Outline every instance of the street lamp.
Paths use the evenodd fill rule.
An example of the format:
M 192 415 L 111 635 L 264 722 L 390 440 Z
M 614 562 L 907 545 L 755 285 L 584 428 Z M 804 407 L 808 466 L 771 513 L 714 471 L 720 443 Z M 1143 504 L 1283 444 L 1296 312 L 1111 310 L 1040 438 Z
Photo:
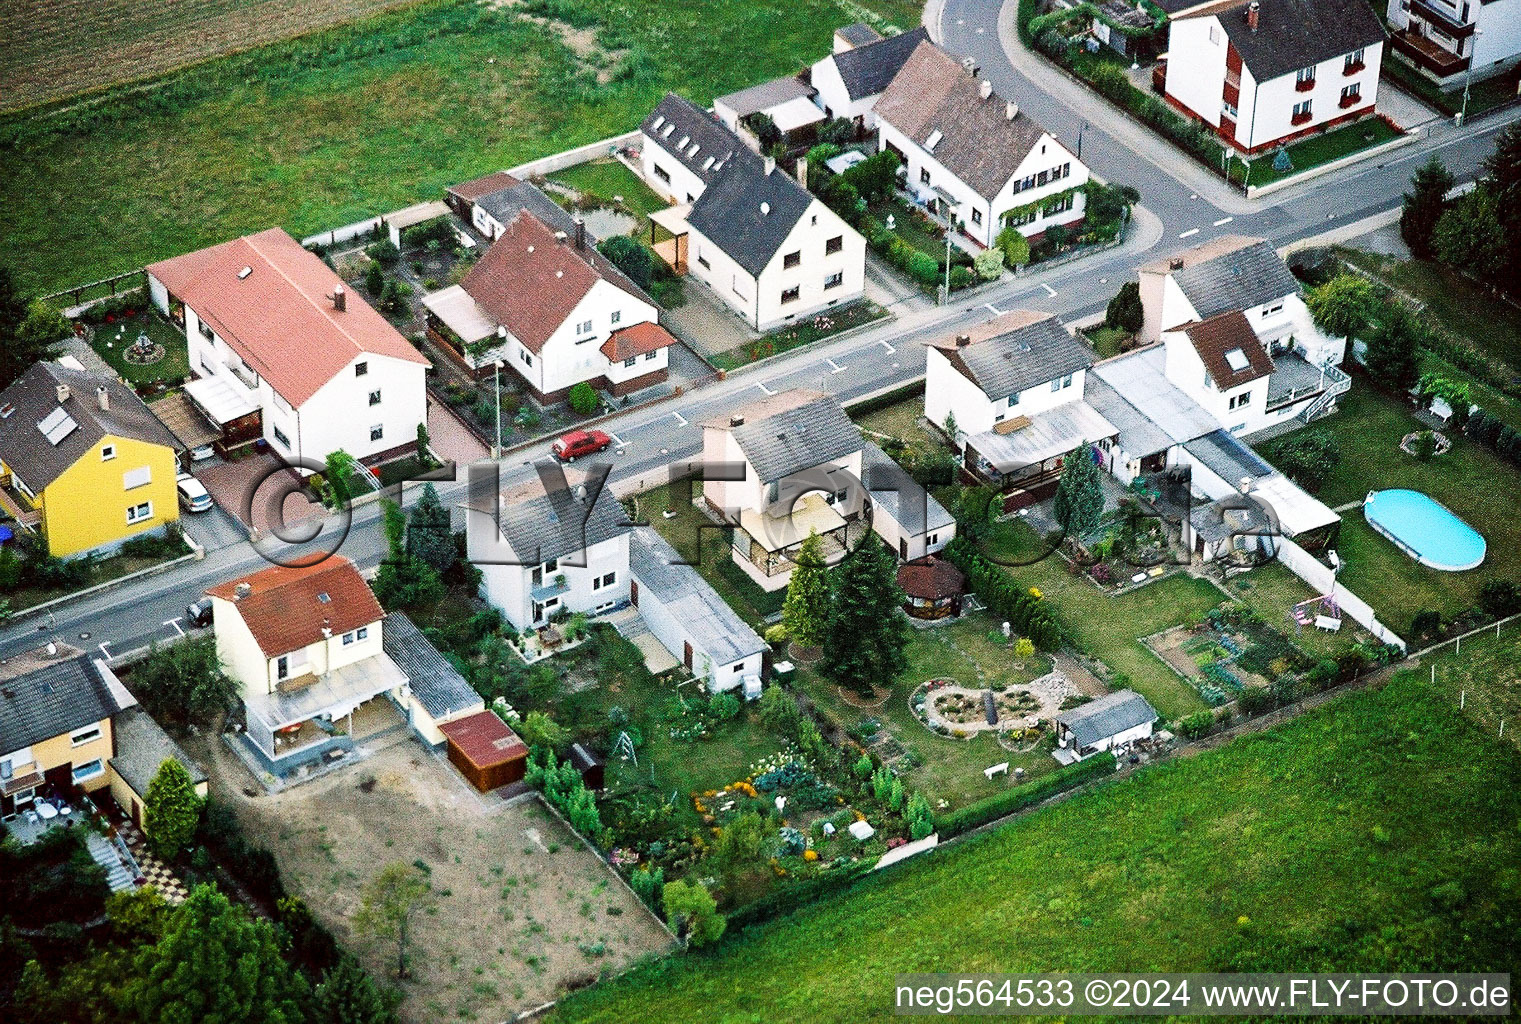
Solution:
M 498 358 L 493 363 L 493 371 L 495 394 L 495 432 L 493 437 L 492 454 L 493 460 L 501 457 L 501 431 L 500 372 L 504 364 L 502 359 Z M 507 335 L 506 326 L 499 325 L 497 329 L 497 337 L 505 342 Z
M 1466 117 L 1466 109 L 1468 105 L 1474 57 L 1480 37 L 1483 33 L 1483 29 L 1475 29 L 1469 48 L 1468 65 L 1465 74 L 1465 82 L 1461 109 L 1456 118 L 1456 126 L 1461 127 Z

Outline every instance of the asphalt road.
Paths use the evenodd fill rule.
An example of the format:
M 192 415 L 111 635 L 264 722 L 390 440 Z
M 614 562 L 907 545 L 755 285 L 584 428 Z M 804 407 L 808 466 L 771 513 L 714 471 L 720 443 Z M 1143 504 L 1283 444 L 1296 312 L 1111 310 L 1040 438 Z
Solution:
M 1104 179 L 1138 187 L 1144 204 L 1125 246 L 1004 282 L 947 308 L 916 312 L 840 339 L 776 358 L 657 406 L 620 413 L 601 425 L 619 441 L 607 457 L 615 480 L 660 473 L 668 464 L 696 458 L 701 450 L 701 423 L 771 393 L 793 387 L 815 387 L 849 401 L 912 381 L 924 374 L 924 342 L 1018 306 L 1049 311 L 1073 321 L 1098 312 L 1139 263 L 1229 232 L 1268 237 L 1280 245 L 1353 223 L 1396 206 L 1414 168 L 1436 151 L 1460 180 L 1471 180 L 1501 127 L 1521 114 L 1518 110 L 1457 130 L 1445 122 L 1431 125 L 1423 142 L 1393 152 L 1385 162 L 1361 165 L 1255 202 L 1233 193 L 1182 156 L 1110 112 L 1103 123 L 1068 104 L 1088 100 L 1056 72 L 1025 57 L 1016 69 L 999 42 L 999 0 L 948 0 L 941 21 L 947 48 L 980 61 L 983 76 L 1073 147 L 1082 126 L 1084 159 Z M 54 612 L 27 617 L 0 628 L 0 660 L 53 638 L 115 658 L 154 642 L 174 639 L 184 631 L 183 609 L 208 586 L 261 568 L 286 547 L 243 542 L 213 549 L 204 560 L 66 604 Z M 385 550 L 377 504 L 355 508 L 339 549 L 364 569 L 377 565 Z M 548 457 L 548 440 L 504 457 L 504 469 Z M 466 496 L 463 482 L 439 485 L 444 502 L 458 504 Z M 329 519 L 315 543 L 330 547 L 342 524 Z

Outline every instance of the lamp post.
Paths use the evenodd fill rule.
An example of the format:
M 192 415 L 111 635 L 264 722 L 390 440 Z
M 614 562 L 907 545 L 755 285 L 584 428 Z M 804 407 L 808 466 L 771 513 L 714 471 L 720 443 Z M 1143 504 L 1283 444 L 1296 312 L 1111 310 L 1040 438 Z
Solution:
M 493 436 L 492 453 L 493 460 L 501 457 L 501 431 L 500 372 L 504 364 L 502 358 L 497 358 L 493 363 L 493 371 L 495 398 L 495 432 Z M 499 325 L 496 332 L 498 337 L 505 344 L 507 333 L 505 326 Z
M 1076 156 L 1079 161 L 1082 157 L 1082 151 L 1083 135 L 1087 126 L 1086 121 L 1081 121 L 1077 141 Z
M 948 304 L 950 293 L 951 251 L 951 234 L 954 223 L 954 215 L 948 219 L 950 225 L 947 229 L 945 238 L 946 242 L 944 295 L 943 304 Z
M 1469 100 L 1474 54 L 1479 42 L 1479 38 L 1483 33 L 1483 29 L 1475 29 L 1469 48 L 1468 66 L 1465 72 L 1465 81 L 1461 108 L 1456 118 L 1456 126 L 1461 127 L 1466 118 L 1466 110 Z

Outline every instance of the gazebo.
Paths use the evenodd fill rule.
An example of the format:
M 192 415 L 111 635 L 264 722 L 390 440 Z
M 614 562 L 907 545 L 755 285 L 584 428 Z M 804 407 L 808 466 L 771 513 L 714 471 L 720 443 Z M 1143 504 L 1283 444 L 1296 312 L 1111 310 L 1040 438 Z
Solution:
M 934 555 L 927 555 L 900 566 L 896 580 L 907 596 L 903 608 L 910 616 L 921 619 L 931 620 L 960 615 L 965 583 L 965 575 L 951 563 Z

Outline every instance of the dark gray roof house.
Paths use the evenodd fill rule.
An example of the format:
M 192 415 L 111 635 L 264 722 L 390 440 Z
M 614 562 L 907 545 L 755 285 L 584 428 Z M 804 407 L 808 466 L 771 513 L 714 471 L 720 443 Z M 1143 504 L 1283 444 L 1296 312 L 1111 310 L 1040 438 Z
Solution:
M 746 158 L 732 161 L 722 173 L 715 175 L 695 202 L 687 219 L 688 225 L 715 245 L 753 276 L 758 276 L 771 262 L 813 202 L 812 194 L 768 160 L 764 161 L 746 151 Z
M 556 203 L 533 183 L 513 178 L 511 183 L 479 197 L 474 200 L 474 205 L 482 209 L 500 224 L 510 224 L 520 212 L 528 211 L 553 230 L 574 234 L 577 228 L 574 216 Z
M 1109 693 L 1070 710 L 1058 714 L 1057 721 L 1070 732 L 1079 750 L 1096 745 L 1131 729 L 1158 721 L 1159 715 L 1144 697 L 1134 691 L 1126 689 Z
M 736 92 L 715 98 L 715 107 L 723 106 L 733 111 L 736 117 L 742 118 L 771 108 L 794 99 L 812 98 L 816 91 L 807 83 L 796 77 L 777 78 Z
M 40 653 L 29 654 L 21 673 L 0 678 L 0 752 L 13 752 L 110 718 L 122 709 L 134 705 L 135 701 L 103 663 L 83 653 L 51 660 Z
M 593 480 L 568 472 L 561 482 L 551 479 L 548 490 L 544 479 L 534 471 L 518 472 L 503 482 L 500 493 L 471 494 L 465 506 L 495 517 L 502 537 L 523 564 L 536 564 L 570 555 L 630 531 L 632 524 L 622 505 L 606 485 L 592 497 Z
M 1092 352 L 1072 336 L 1056 316 L 1036 311 L 1014 310 L 1005 313 L 977 329 L 929 343 L 944 353 L 951 366 L 972 382 L 992 401 L 996 402 L 1023 391 L 1061 378 L 1092 366 L 1094 361 Z
M 468 709 L 485 707 L 483 699 L 447 658 L 439 651 L 405 614 L 394 611 L 383 619 L 382 639 L 383 650 L 407 676 L 410 691 L 434 719 L 441 720 Z
M 0 458 L 32 491 L 40 493 L 106 436 L 130 438 L 178 450 L 183 446 L 132 390 L 115 377 L 93 374 L 51 362 L 36 362 L 0 394 Z
M 1156 261 L 1143 267 L 1149 273 L 1169 273 L 1202 320 L 1233 310 L 1243 310 L 1298 293 L 1299 284 L 1269 241 L 1240 236 L 1227 236 L 1201 245 L 1170 258 Z
M 184 767 L 195 786 L 207 781 L 206 773 L 157 723 L 142 707 L 131 707 L 117 714 L 113 720 L 113 736 L 117 753 L 109 760 L 112 767 L 136 794 L 146 797 L 149 786 L 163 763 L 172 758 Z
M 863 449 L 863 441 L 859 429 L 852 423 L 836 397 L 821 392 L 797 389 L 771 396 L 736 410 L 730 418 L 712 421 L 704 426 L 728 430 L 762 481 L 773 482 L 820 465 L 844 458 Z
M 764 651 L 766 646 L 763 640 L 713 589 L 691 565 L 685 563 L 674 549 L 651 527 L 639 527 L 630 538 L 629 569 L 639 584 L 641 601 L 656 600 L 662 605 L 692 644 L 719 665 L 731 664 Z
M 641 131 L 646 137 L 706 183 L 710 182 L 736 159 L 759 160 L 742 142 L 710 113 L 673 92 L 667 94 L 641 125 Z
M 832 59 L 851 100 L 858 100 L 882 93 L 903 67 L 917 46 L 929 38 L 926 29 L 921 27 L 898 35 L 855 44 L 852 48 L 833 55 Z
M 1388 37 L 1382 22 L 1365 0 L 1259 0 L 1257 25 L 1254 30 L 1248 23 L 1249 0 L 1223 0 L 1185 10 L 1179 17 L 1217 16 L 1228 38 L 1257 82 L 1265 82 L 1384 41 Z

